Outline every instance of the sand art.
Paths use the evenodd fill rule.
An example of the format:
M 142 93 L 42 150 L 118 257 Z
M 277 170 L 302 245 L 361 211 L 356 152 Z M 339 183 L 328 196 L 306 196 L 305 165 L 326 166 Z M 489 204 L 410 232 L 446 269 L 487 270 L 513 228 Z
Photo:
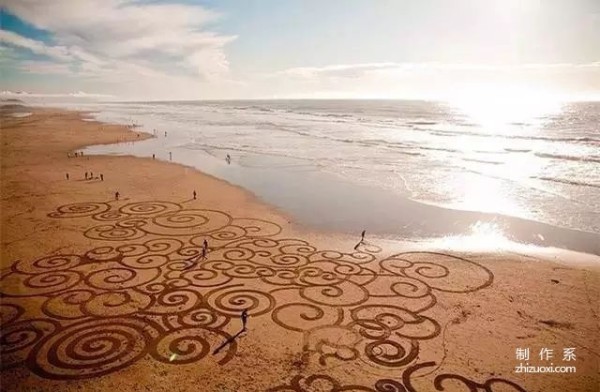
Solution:
M 367 243 L 351 253 L 318 249 L 302 239 L 280 237 L 282 228 L 274 223 L 258 219 L 236 218 L 221 211 L 202 209 L 188 209 L 180 204 L 164 201 L 140 202 L 94 202 L 65 205 L 48 214 L 51 219 L 90 219 L 96 222 L 83 233 L 89 240 L 104 241 L 102 245 L 81 254 L 62 254 L 45 256 L 35 260 L 19 260 L 1 274 L 2 369 L 24 365 L 39 377 L 61 380 L 92 378 L 119 371 L 146 357 L 173 365 L 209 360 L 225 365 L 236 355 L 237 343 L 227 331 L 240 325 L 240 312 L 246 308 L 253 320 L 267 318 L 290 334 L 300 334 L 303 342 L 302 360 L 315 361 L 324 366 L 333 361 L 361 361 L 366 367 L 403 374 L 398 380 L 381 379 L 374 386 L 346 385 L 324 374 L 294 377 L 289 383 L 274 387 L 272 391 L 306 391 L 315 382 L 325 385 L 332 391 L 414 391 L 410 376 L 421 369 L 434 366 L 435 362 L 419 362 L 420 346 L 440 335 L 440 323 L 422 313 L 436 306 L 438 292 L 471 293 L 491 285 L 494 277 L 490 270 L 472 261 L 454 255 L 428 252 L 409 252 L 383 257 L 380 247 Z M 455 374 L 441 374 L 435 378 L 433 387 L 441 391 L 448 379 L 461 382 L 469 389 L 491 391 L 496 383 L 522 392 L 521 387 L 511 381 L 496 378 L 479 383 Z M 204 239 L 210 244 L 207 259 L 200 258 Z M 25 301 L 36 304 L 34 312 L 24 310 Z M 459 266 L 470 273 L 452 273 Z M 227 339 L 231 343 L 215 352 Z

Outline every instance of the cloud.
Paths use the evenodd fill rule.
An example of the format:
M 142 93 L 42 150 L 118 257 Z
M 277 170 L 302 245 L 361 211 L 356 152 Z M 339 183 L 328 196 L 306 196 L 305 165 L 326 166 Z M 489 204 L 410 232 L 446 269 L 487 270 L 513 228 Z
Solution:
M 26 49 L 38 55 L 42 55 L 58 63 L 71 63 L 71 67 L 50 67 L 47 63 L 36 68 L 40 71 L 45 67 L 51 71 L 71 69 L 77 76 L 95 78 L 115 78 L 121 80 L 127 75 L 131 79 L 166 76 L 170 74 L 197 80 L 214 80 L 228 77 L 229 63 L 224 50 L 226 45 L 237 37 L 210 32 L 206 25 L 219 19 L 219 15 L 198 5 L 147 3 L 124 0 L 66 0 L 58 1 L 36 0 L 4 0 L 1 5 L 7 11 L 39 29 L 51 32 L 52 39 L 49 44 L 22 36 L 10 31 L 0 31 L 0 40 L 5 44 Z M 36 69 L 32 64 L 27 64 L 28 69 Z
M 69 61 L 72 59 L 67 49 L 61 46 L 55 46 L 51 47 L 46 45 L 42 42 L 30 39 L 19 35 L 10 31 L 0 30 L 0 42 L 10 45 L 14 47 L 19 47 L 27 49 L 36 54 L 46 56 L 59 61 Z
M 50 75 L 69 75 L 73 73 L 68 64 L 59 63 L 42 61 L 23 61 L 18 64 L 19 69 L 23 72 L 35 74 Z
M 541 71 L 545 70 L 562 69 L 600 68 L 600 62 L 584 63 L 580 64 L 566 63 L 544 64 L 479 64 L 459 63 L 455 64 L 447 63 L 430 62 L 420 63 L 404 63 L 385 62 L 379 63 L 339 64 L 323 66 L 324 67 L 296 67 L 287 69 L 276 73 L 277 76 L 283 76 L 308 79 L 327 78 L 359 78 L 364 77 L 370 74 L 395 73 L 402 73 L 434 71 L 438 72 L 447 71 L 493 71 L 491 72 L 536 70 Z
M 262 85 L 270 85 L 278 87 L 267 91 L 274 96 L 292 98 L 381 98 L 448 99 L 465 94 L 469 90 L 479 91 L 482 98 L 489 97 L 503 90 L 530 91 L 539 95 L 548 94 L 570 99 L 580 97 L 597 97 L 600 90 L 600 61 L 585 63 L 513 64 L 444 63 L 436 62 L 411 63 L 387 62 L 375 63 L 333 64 L 320 67 L 295 67 L 272 73 L 263 75 Z
M 85 98 L 96 99 L 100 98 L 104 99 L 109 98 L 114 98 L 114 95 L 104 94 L 87 93 L 80 91 L 68 93 L 56 94 L 32 93 L 24 91 L 16 91 L 5 90 L 0 92 L 0 96 L 7 97 L 19 97 L 26 98 L 30 97 L 35 98 L 64 98 L 68 97 L 77 98 Z

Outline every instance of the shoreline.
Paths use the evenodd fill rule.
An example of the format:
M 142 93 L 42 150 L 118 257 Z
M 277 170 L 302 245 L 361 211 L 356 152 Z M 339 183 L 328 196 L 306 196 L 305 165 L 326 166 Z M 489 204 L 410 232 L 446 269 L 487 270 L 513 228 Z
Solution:
M 527 245 L 563 249 L 600 256 L 600 234 L 593 232 L 554 225 L 531 219 L 495 213 L 458 209 L 448 206 L 420 201 L 383 189 L 374 190 L 367 186 L 353 183 L 330 173 L 321 172 L 309 173 L 272 169 L 258 169 L 247 167 L 243 164 L 227 166 L 205 149 L 188 151 L 183 147 L 167 147 L 163 138 L 155 136 L 142 145 L 116 144 L 108 146 L 88 146 L 87 150 L 94 154 L 105 155 L 148 157 L 155 151 L 165 157 L 168 151 L 174 151 L 175 162 L 222 180 L 233 186 L 239 187 L 308 230 L 343 233 L 347 235 L 358 234 L 362 229 L 381 238 L 429 242 L 449 237 L 471 239 L 483 235 L 487 237 L 495 236 L 499 243 L 510 246 L 509 241 L 516 246 Z M 144 130 L 141 124 L 142 132 L 152 136 L 151 130 Z
M 66 158 L 66 154 L 87 145 L 139 139 L 135 132 L 123 126 L 83 121 L 79 113 L 35 108 L 31 117 L 2 120 L 2 325 L 7 345 L 0 381 L 10 390 L 110 391 L 149 387 L 156 391 L 193 390 L 201 383 L 209 391 L 262 391 L 293 383 L 293 378 L 324 375 L 342 384 L 373 388 L 376 382 L 389 378 L 404 382 L 403 374 L 414 371 L 413 387 L 420 392 L 432 390 L 433 378 L 453 374 L 481 384 L 496 377 L 529 390 L 585 390 L 598 385 L 600 352 L 598 308 L 600 288 L 600 267 L 595 256 L 544 249 L 541 255 L 518 255 L 505 251 L 483 252 L 466 249 L 446 251 L 428 244 L 401 243 L 371 238 L 355 251 L 356 236 L 309 228 L 298 224 L 242 188 L 182 165 L 136 157 L 85 155 L 81 158 Z M 115 356 L 119 361 L 94 364 L 92 358 L 64 358 L 70 352 L 54 346 L 80 336 L 83 327 L 92 337 L 123 330 L 129 355 Z M 564 347 L 577 347 L 577 374 L 515 374 L 515 348 L 532 347 L 532 365 L 540 347 L 554 347 L 558 357 Z M 244 305 L 250 308 L 249 330 L 217 356 L 205 353 L 204 338 L 211 350 L 239 330 L 239 313 Z M 208 238 L 211 251 L 205 264 L 184 266 L 197 252 L 203 238 Z M 373 337 L 390 327 L 397 331 L 381 346 L 361 335 L 360 326 Z M 22 342 L 22 325 L 29 325 L 38 335 Z M 214 319 L 191 316 L 197 308 L 215 312 Z M 83 179 L 84 172 L 104 173 L 104 181 Z M 382 311 L 389 316 L 392 327 L 377 324 Z M 188 351 L 171 344 L 177 338 L 189 343 Z M 154 258 L 144 259 L 136 249 L 145 247 Z M 81 346 L 72 345 L 75 354 L 85 356 Z M 463 390 L 450 380 L 443 385 Z M 192 200 L 192 189 L 198 190 L 198 200 Z M 114 201 L 114 191 L 121 192 L 121 199 Z

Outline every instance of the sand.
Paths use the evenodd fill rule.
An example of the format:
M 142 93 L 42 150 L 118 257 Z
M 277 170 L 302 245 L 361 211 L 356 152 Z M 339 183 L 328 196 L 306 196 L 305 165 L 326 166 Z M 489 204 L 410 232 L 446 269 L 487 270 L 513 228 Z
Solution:
M 105 156 L 67 157 L 87 145 L 140 140 L 148 136 L 122 126 L 81 120 L 84 114 L 48 109 L 29 109 L 33 115 L 16 118 L 5 110 L 1 119 L 2 167 L 1 242 L 2 390 L 11 391 L 322 391 L 463 391 L 467 390 L 510 391 L 596 391 L 599 384 L 599 322 L 600 264 L 597 256 L 556 251 L 483 253 L 450 251 L 425 245 L 393 243 L 368 237 L 355 251 L 358 238 L 302 227 L 244 190 L 190 168 L 151 159 Z M 575 366 L 576 373 L 533 374 L 514 371 L 520 363 L 536 366 Z M 530 360 L 517 360 L 516 349 L 530 348 Z M 241 310 L 249 309 L 248 330 L 241 330 Z M 553 359 L 541 360 L 539 354 L 542 348 L 552 349 Z M 564 348 L 574 348 L 575 358 L 563 359 Z M 207 257 L 202 257 L 203 240 L 208 241 Z M 85 171 L 104 178 L 85 179 Z

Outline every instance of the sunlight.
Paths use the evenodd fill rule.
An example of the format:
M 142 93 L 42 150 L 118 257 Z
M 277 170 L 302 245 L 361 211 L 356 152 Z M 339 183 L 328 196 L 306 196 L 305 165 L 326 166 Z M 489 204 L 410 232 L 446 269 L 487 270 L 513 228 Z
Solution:
M 492 85 L 479 85 L 475 87 L 468 87 L 458 96 L 451 100 L 450 104 L 458 109 L 466 115 L 474 122 L 480 125 L 487 131 L 496 131 L 507 124 L 528 126 L 539 124 L 543 117 L 550 115 L 559 111 L 562 105 L 561 101 L 557 96 L 536 91 L 530 89 Z
M 461 201 L 455 205 L 455 208 L 473 211 L 492 212 L 515 216 L 519 216 L 523 214 L 523 209 L 507 194 L 506 190 L 502 185 L 500 179 L 482 176 L 470 176 L 460 181 L 461 197 Z
M 445 237 L 434 241 L 435 245 L 443 248 L 459 250 L 468 250 L 485 251 L 505 249 L 513 247 L 517 244 L 508 239 L 504 234 L 499 225 L 493 222 L 486 222 L 478 221 L 470 227 L 470 233 L 466 235 Z

